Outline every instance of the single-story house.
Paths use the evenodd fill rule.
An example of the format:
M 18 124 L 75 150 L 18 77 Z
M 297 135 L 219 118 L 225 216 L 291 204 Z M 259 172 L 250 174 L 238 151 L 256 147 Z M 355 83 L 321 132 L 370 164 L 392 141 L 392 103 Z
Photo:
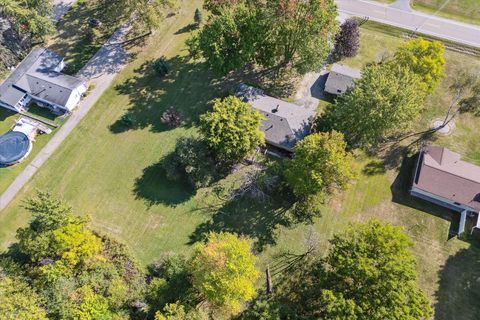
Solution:
M 476 215 L 480 212 L 480 167 L 462 160 L 460 155 L 443 147 L 428 145 L 424 145 L 420 151 L 415 168 L 414 176 L 412 186 L 410 191 L 411 195 L 441 206 L 451 209 L 460 213 L 460 222 L 458 234 L 464 233 L 465 223 L 467 215 L 471 216 Z M 478 219 L 475 228 L 480 228 L 480 219 Z
M 315 116 L 317 110 L 288 102 L 266 95 L 262 90 L 242 84 L 238 88 L 236 96 L 241 98 L 262 114 L 264 118 L 261 129 L 265 134 L 265 139 L 267 144 L 283 151 L 292 152 L 296 143 L 310 133 L 311 123 Z
M 0 106 L 4 107 L 16 112 L 24 112 L 30 102 L 34 102 L 41 106 L 46 107 L 57 113 L 63 113 L 72 111 L 77 105 L 87 89 L 86 83 L 78 78 L 61 73 L 65 65 L 64 60 L 61 56 L 49 50 L 41 48 L 37 48 L 32 50 L 10 75 L 0 86 Z
M 324 91 L 336 95 L 340 95 L 346 92 L 348 88 L 352 86 L 355 79 L 359 79 L 361 76 L 360 70 L 351 68 L 347 66 L 340 64 L 334 64 L 331 69 L 326 82 Z

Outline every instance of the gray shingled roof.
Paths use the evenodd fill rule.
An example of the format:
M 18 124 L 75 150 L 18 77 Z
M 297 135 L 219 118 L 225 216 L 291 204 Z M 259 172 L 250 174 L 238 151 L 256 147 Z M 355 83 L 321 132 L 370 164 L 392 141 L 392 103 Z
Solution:
M 419 189 L 455 202 L 468 206 L 480 211 L 480 167 L 461 160 L 460 155 L 442 147 L 427 145 L 422 150 L 420 154 L 419 164 L 413 185 Z
M 84 82 L 74 77 L 53 71 L 64 59 L 59 55 L 46 49 L 41 48 L 37 48 L 32 50 L 3 83 L 0 87 L 0 100 L 12 106 L 16 104 L 24 95 L 27 92 L 47 101 L 63 106 L 67 103 L 69 97 L 72 91 Z
M 310 122 L 315 115 L 315 110 L 284 101 L 264 94 L 262 90 L 258 89 L 242 84 L 237 91 L 237 97 L 243 97 L 244 101 L 250 103 L 253 108 L 261 112 L 264 117 L 261 129 L 265 134 L 266 142 L 272 145 L 291 151 L 297 142 L 305 137 L 310 131 L 311 126 Z
M 330 93 L 335 94 L 344 93 L 347 89 L 353 85 L 353 81 L 360 78 L 361 74 L 359 70 L 351 68 L 347 66 L 339 64 L 334 64 L 328 76 L 325 86 L 325 90 Z

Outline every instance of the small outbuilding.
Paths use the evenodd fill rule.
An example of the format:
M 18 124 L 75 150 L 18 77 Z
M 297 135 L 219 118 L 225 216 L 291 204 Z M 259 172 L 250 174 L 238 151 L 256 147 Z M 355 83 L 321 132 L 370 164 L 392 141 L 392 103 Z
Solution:
M 411 195 L 441 206 L 451 209 L 460 213 L 460 222 L 458 234 L 462 234 L 465 229 L 465 223 L 467 216 L 477 216 L 477 221 L 475 228 L 480 228 L 480 219 L 478 219 L 478 215 L 480 211 L 480 167 L 462 160 L 460 155 L 446 148 L 432 145 L 424 145 L 420 151 L 415 168 L 412 186 L 410 192 Z
M 325 86 L 325 92 L 336 95 L 340 95 L 346 92 L 348 88 L 352 86 L 355 80 L 360 78 L 361 76 L 360 70 L 356 69 L 340 64 L 334 64 L 332 67 L 327 79 Z
M 266 143 L 269 145 L 287 152 L 291 153 L 296 143 L 304 138 L 310 132 L 311 126 L 311 122 L 314 118 L 316 113 L 315 109 L 302 106 L 266 95 L 262 90 L 243 84 L 237 90 L 236 96 L 241 98 L 262 114 L 264 118 L 261 129 L 265 134 Z

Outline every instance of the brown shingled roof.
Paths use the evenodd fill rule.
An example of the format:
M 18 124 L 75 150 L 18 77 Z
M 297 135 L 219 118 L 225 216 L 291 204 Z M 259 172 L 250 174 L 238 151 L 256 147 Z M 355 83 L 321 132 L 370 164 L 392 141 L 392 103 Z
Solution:
M 419 189 L 447 199 L 470 207 L 480 211 L 480 167 L 461 160 L 460 155 L 442 147 L 427 145 L 422 150 L 420 154 L 419 165 L 413 185 Z

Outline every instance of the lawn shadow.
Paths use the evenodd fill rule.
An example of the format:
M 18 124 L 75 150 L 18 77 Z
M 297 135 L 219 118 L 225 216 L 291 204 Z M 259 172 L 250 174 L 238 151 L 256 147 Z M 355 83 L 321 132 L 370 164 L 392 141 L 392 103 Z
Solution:
M 411 156 L 405 156 L 400 167 L 399 172 L 391 186 L 392 198 L 392 202 L 418 210 L 441 218 L 450 222 L 450 225 L 448 237 L 450 239 L 453 237 L 457 236 L 460 216 L 457 212 L 442 207 L 421 199 L 411 196 L 409 192 L 412 184 L 414 168 L 418 154 Z
M 162 78 L 155 74 L 151 65 L 153 61 L 147 61 L 135 70 L 136 75 L 115 87 L 118 92 L 129 97 L 130 101 L 130 106 L 126 112 L 135 119 L 132 125 L 125 126 L 121 118 L 116 120 L 109 128 L 114 133 L 119 133 L 129 130 L 134 130 L 148 128 L 154 132 L 162 132 L 169 128 L 161 122 L 161 116 L 169 107 L 173 107 L 184 115 L 184 126 L 190 126 L 197 121 L 199 116 L 207 110 L 208 102 L 219 95 L 216 82 L 213 76 L 205 67 L 203 63 L 191 63 L 187 57 L 175 56 L 167 61 L 170 70 L 168 75 Z
M 144 169 L 142 176 L 136 179 L 133 191 L 137 199 L 143 199 L 149 206 L 161 204 L 171 206 L 175 206 L 187 201 L 195 195 L 195 190 L 189 185 L 187 181 L 171 181 L 166 177 L 166 173 L 161 161 Z
M 175 35 L 183 34 L 184 33 L 188 33 L 198 28 L 198 25 L 195 23 L 191 23 L 181 28 L 175 32 Z
M 242 197 L 232 201 L 228 201 L 216 211 L 210 220 L 200 224 L 190 236 L 189 244 L 205 240 L 209 232 L 231 232 L 251 238 L 254 242 L 254 250 L 261 253 L 267 245 L 276 245 L 278 229 L 281 227 L 290 227 L 293 223 L 287 212 L 289 206 L 282 203 L 277 203 L 274 201 L 260 201 L 246 197 Z
M 374 160 L 373 160 L 368 163 L 365 166 L 362 170 L 362 173 L 369 176 L 380 175 L 386 173 L 386 168 L 383 162 L 384 161 Z
M 445 264 L 439 272 L 439 287 L 435 295 L 437 301 L 434 306 L 436 320 L 447 320 L 449 319 L 462 320 L 478 319 L 480 312 L 478 301 L 480 301 L 480 248 L 474 243 L 467 249 L 463 249 L 448 258 Z

